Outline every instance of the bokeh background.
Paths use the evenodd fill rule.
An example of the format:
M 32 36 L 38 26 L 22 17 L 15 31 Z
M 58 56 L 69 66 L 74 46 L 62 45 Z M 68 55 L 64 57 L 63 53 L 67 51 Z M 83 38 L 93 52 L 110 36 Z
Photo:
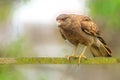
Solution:
M 120 51 L 119 47 L 120 43 L 120 10 L 119 6 L 120 4 L 120 0 L 0 0 L 0 57 L 39 57 L 43 56 L 52 57 L 63 57 L 69 54 L 71 54 L 73 47 L 70 43 L 63 40 L 58 30 L 56 23 L 56 18 L 59 14 L 64 13 L 72 13 L 86 15 L 91 17 L 95 23 L 99 26 L 103 33 L 104 38 L 112 50 L 113 54 L 112 53 L 113 57 L 119 57 L 120 55 Z M 120 78 L 119 73 L 120 75 L 120 66 L 119 64 L 109 65 L 69 65 L 52 65 L 54 64 L 48 65 L 31 65 L 25 64 L 27 65 L 0 65 L 0 80 L 54 80 L 119 80 Z M 92 57 L 89 51 L 86 54 L 87 56 Z

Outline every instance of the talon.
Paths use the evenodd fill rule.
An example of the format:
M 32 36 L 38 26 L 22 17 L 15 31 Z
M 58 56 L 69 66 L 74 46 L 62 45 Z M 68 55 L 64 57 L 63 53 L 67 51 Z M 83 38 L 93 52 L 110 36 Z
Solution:
M 80 56 L 77 57 L 79 58 L 78 63 L 80 63 L 81 62 L 81 58 L 87 58 L 84 54 L 87 48 L 87 46 L 85 46 Z
M 87 58 L 84 54 L 82 57 L 86 59 Z
M 80 63 L 82 58 L 86 58 L 84 59 L 88 58 L 84 55 L 81 55 L 78 57 L 79 59 L 78 63 Z
M 71 55 L 67 56 L 66 56 L 69 61 L 70 61 L 71 58 L 77 58 L 77 56 Z
M 70 58 L 76 58 L 76 51 L 78 46 L 75 46 L 74 50 L 73 48 L 73 53 L 70 55 L 66 56 L 69 61 L 70 61 Z

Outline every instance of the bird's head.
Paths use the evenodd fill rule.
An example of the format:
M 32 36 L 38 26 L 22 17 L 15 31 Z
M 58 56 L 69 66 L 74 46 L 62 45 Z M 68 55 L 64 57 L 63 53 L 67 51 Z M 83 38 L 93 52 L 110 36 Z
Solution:
M 63 28 L 67 26 L 71 23 L 71 19 L 69 14 L 60 14 L 56 19 L 58 27 L 62 27 Z

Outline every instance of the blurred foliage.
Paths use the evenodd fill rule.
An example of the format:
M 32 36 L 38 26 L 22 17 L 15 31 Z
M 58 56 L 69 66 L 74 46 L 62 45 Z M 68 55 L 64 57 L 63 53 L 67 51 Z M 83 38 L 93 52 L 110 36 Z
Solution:
M 116 28 L 120 28 L 120 21 L 119 23 L 120 15 L 120 7 L 119 9 L 120 4 L 120 0 L 89 0 L 89 2 L 88 2 L 90 7 L 90 11 L 93 17 L 94 17 L 100 20 L 101 21 L 105 22 L 106 23 L 106 27 Z
M 15 5 L 18 5 L 20 3 L 26 3 L 30 1 L 31 0 L 0 0 L 0 22 L 6 21 L 10 16 L 11 18 L 11 13 L 13 12 Z
M 3 21 L 5 21 L 7 19 L 11 12 L 13 7 L 12 4 L 13 6 L 12 0 L 10 3 L 6 3 L 6 2 L 2 0 L 1 2 L 0 0 L 0 22 Z
M 24 51 L 24 47 L 25 49 L 24 43 L 25 45 L 25 39 L 23 37 L 19 37 L 16 41 L 11 42 L 9 45 L 5 45 L 5 49 L 4 47 L 3 52 L 4 53 L 3 56 L 8 57 L 15 57 L 20 56 L 18 57 L 23 56 L 21 55 L 25 53 L 23 53 Z
M 1 65 L 0 68 L 0 80 L 22 80 L 20 79 L 25 80 L 25 78 L 22 73 L 16 70 L 15 70 L 14 66 L 10 65 Z
M 25 39 L 22 37 L 20 37 L 20 38 L 14 41 L 7 45 L 1 46 L 2 48 L 1 49 L 3 50 L 0 50 L 1 52 L 0 51 L 1 55 L 0 53 L 1 57 L 18 57 L 22 56 L 24 49 L 27 49 L 24 47 Z M 25 76 L 23 76 L 23 74 L 17 70 L 16 69 L 14 65 L 1 65 L 0 68 L 0 80 L 22 80 L 20 79 L 25 80 Z

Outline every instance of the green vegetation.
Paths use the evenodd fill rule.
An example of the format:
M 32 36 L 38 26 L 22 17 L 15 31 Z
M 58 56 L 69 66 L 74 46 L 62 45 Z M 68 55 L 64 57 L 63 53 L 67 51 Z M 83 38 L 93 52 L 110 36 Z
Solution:
M 9 44 L 4 46 L 2 53 L 3 53 L 3 57 L 18 57 L 19 55 L 19 57 L 23 55 L 25 53 L 23 53 L 25 49 L 25 39 L 22 37 L 20 37 L 20 38 L 15 41 L 14 41 Z
M 0 46 L 0 57 L 16 57 L 20 56 L 19 57 L 23 55 L 22 52 L 23 54 L 24 49 L 27 49 L 23 46 L 25 45 L 24 42 L 25 41 L 23 37 L 20 37 L 20 38 L 6 45 Z M 31 0 L 0 0 L 0 24 L 6 25 L 7 22 L 10 22 L 10 20 L 12 16 L 12 14 L 16 6 L 17 5 L 21 3 L 25 3 Z M 25 78 L 22 73 L 17 70 L 14 65 L 0 65 L 0 80 L 25 80 Z M 4 61 L 5 60 L 1 61 L 4 62 Z M 3 27 L 5 26 L 0 26 Z
M 23 49 L 24 47 L 23 48 L 24 39 L 22 38 L 19 39 L 13 42 L 8 45 L 6 45 L 2 48 L 1 49 L 3 50 L 0 50 L 1 51 L 0 55 L 2 56 L 0 57 L 15 57 L 22 56 Z M 22 73 L 17 70 L 16 70 L 14 65 L 0 65 L 0 80 L 22 80 L 20 79 L 24 80 L 25 78 L 22 74 Z M 11 62 L 13 62 L 13 60 L 10 61 L 9 59 L 8 63 Z M 1 61 L 4 62 L 4 60 Z
M 1 2 L 0 5 L 1 3 L 0 8 L 0 22 L 5 21 L 7 18 L 8 20 L 8 16 L 9 18 L 12 11 L 13 7 L 13 3 L 12 2 L 8 3 L 3 2 L 5 1 L 0 1 Z
M 116 28 L 120 28 L 120 21 L 119 23 L 120 15 L 120 9 L 119 8 L 120 4 L 120 0 L 89 0 L 88 4 L 89 2 L 90 11 L 91 15 L 95 18 L 100 21 L 102 21 L 102 23 L 106 23 L 106 27 Z
M 9 19 L 12 15 L 11 15 L 15 7 L 15 5 L 18 5 L 21 1 L 21 3 L 26 3 L 30 1 L 31 0 L 0 0 L 0 23 L 5 21 Z M 15 3 L 16 3 L 16 4 L 15 4 Z
M 25 78 L 22 74 L 22 73 L 15 69 L 13 65 L 0 65 L 0 80 L 22 80 L 20 79 L 25 80 Z

